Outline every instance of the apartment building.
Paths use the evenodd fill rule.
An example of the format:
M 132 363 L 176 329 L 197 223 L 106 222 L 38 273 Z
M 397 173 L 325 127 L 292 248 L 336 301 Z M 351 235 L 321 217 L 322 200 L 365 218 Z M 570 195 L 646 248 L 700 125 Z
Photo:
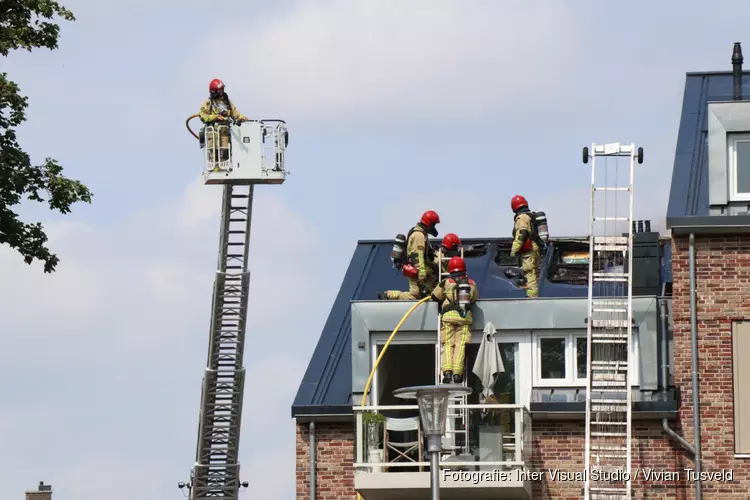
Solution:
M 750 301 L 744 300 L 750 288 L 750 106 L 740 95 L 749 78 L 736 64 L 732 72 L 687 73 L 667 215 L 671 238 L 663 238 L 639 224 L 633 248 L 633 333 L 630 382 L 633 396 L 632 469 L 670 472 L 660 476 L 633 475 L 634 498 L 695 499 L 698 487 L 703 498 L 750 499 L 750 370 L 741 363 L 743 353 L 750 353 Z M 504 367 L 493 389 L 494 402 L 502 403 L 502 410 L 482 408 L 474 394 L 443 442 L 445 451 L 440 466 L 469 471 L 546 471 L 540 476 L 511 476 L 511 480 L 490 474 L 477 483 L 442 477 L 442 498 L 582 499 L 583 484 L 577 476 L 551 477 L 551 469 L 572 473 L 584 471 L 588 270 L 588 238 L 552 238 L 542 263 L 538 299 L 527 299 L 508 274 L 510 238 L 478 239 L 464 242 L 483 248 L 479 255 L 466 258 L 468 273 L 480 287 L 467 363 L 470 370 L 487 323 L 494 325 Z M 413 303 L 375 300 L 377 291 L 404 286 L 404 279 L 390 269 L 390 241 L 359 241 L 292 407 L 297 437 L 297 498 L 387 500 L 430 498 L 429 466 L 419 429 L 391 427 L 361 409 L 366 382 L 386 339 Z M 381 408 L 377 413 L 403 422 L 418 412 L 391 395 L 399 387 L 434 383 L 437 306 L 428 302 L 408 318 L 383 357 L 364 406 Z M 713 475 L 696 483 L 684 470 L 698 468 Z M 697 399 L 693 394 L 693 352 L 697 363 Z M 372 434 L 373 421 L 382 426 L 380 434 Z M 475 376 L 470 375 L 468 385 L 476 386 Z

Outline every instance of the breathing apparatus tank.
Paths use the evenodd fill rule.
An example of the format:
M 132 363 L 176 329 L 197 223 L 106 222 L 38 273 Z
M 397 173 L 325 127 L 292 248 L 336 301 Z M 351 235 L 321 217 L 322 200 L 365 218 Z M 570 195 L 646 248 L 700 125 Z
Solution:
M 471 305 L 471 288 L 470 284 L 467 279 L 463 279 L 459 281 L 457 288 L 458 288 L 458 305 L 461 309 L 464 315 L 467 313 Z
M 406 249 L 406 236 L 402 234 L 398 234 L 394 239 L 394 243 L 392 247 L 392 252 L 391 257 L 394 268 L 399 269 L 403 266 Z
M 547 219 L 546 214 L 541 211 L 536 212 L 534 217 L 538 235 L 541 240 L 545 243 L 547 243 L 549 238 Z

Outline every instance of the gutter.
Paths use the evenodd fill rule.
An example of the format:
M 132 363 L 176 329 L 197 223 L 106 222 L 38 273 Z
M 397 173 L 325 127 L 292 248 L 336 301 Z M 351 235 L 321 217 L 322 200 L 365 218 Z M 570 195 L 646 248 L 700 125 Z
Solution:
M 696 481 L 695 485 L 696 491 L 695 496 L 696 500 L 702 500 L 702 482 L 700 476 L 702 467 L 701 458 L 699 400 L 699 393 L 697 359 L 697 319 L 696 290 L 695 251 L 695 235 L 691 233 L 689 239 L 689 265 L 690 299 L 691 343 L 692 365 L 692 382 L 693 418 L 695 447 L 670 428 L 667 418 L 662 419 L 662 427 L 668 435 L 693 455 L 695 464 Z M 666 345 L 666 314 L 662 311 L 661 319 L 662 323 L 662 346 Z M 662 373 L 663 377 L 666 370 L 666 349 L 662 348 Z M 666 378 L 664 378 L 664 390 L 666 391 Z
M 316 500 L 316 458 L 317 452 L 316 448 L 315 425 L 315 421 L 310 421 L 309 426 L 309 484 L 310 500 Z

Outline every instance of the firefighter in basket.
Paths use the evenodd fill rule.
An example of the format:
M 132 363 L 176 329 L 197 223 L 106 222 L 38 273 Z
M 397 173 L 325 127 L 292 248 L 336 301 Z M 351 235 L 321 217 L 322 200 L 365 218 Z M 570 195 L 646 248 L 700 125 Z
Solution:
M 407 279 L 409 287 L 408 291 L 389 290 L 384 292 L 377 292 L 378 299 L 393 300 L 417 300 L 430 295 L 437 283 L 437 277 L 435 264 L 436 258 L 436 253 L 429 240 L 429 236 L 437 237 L 438 233 L 436 226 L 441 220 L 435 211 L 429 210 L 424 212 L 420 220 L 409 232 L 406 237 L 401 234 L 397 235 L 392 251 L 392 259 L 394 267 L 400 270 Z
M 431 298 L 438 303 L 438 307 L 442 322 L 440 338 L 442 348 L 441 369 L 443 373 L 442 383 L 459 383 L 463 381 L 465 353 L 466 344 L 470 342 L 472 333 L 472 319 L 471 307 L 479 298 L 478 289 L 475 282 L 466 274 L 466 266 L 464 260 L 460 257 L 452 257 L 448 263 L 448 269 L 450 276 L 439 283 L 432 293 Z
M 208 132 L 205 142 L 209 153 L 208 158 L 212 165 L 229 160 L 230 135 L 229 126 L 232 119 L 236 123 L 247 121 L 247 117 L 239 112 L 229 98 L 222 81 L 214 78 L 209 85 L 209 97 L 200 108 L 199 116 L 204 125 L 213 127 L 213 133 Z M 219 139 L 219 146 L 215 148 L 215 139 L 217 135 Z M 219 169 L 215 166 L 214 170 Z
M 539 270 L 541 258 L 540 253 L 542 249 L 546 249 L 546 243 L 548 239 L 546 216 L 543 212 L 531 212 L 528 207 L 528 202 L 522 195 L 515 195 L 511 201 L 511 207 L 514 215 L 513 241 L 510 254 L 512 258 L 520 254 L 521 266 L 524 276 L 521 282 L 522 286 L 526 291 L 527 297 L 535 299 L 538 295 L 538 285 Z

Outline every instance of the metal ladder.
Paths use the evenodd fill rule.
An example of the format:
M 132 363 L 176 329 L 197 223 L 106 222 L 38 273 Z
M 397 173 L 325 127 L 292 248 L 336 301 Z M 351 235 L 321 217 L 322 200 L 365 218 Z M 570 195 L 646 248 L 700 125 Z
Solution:
M 592 145 L 590 153 L 588 148 L 583 149 L 583 163 L 591 162 L 590 236 L 587 335 L 587 372 L 584 499 L 631 499 L 631 447 L 632 415 L 631 369 L 632 335 L 632 272 L 625 272 L 625 259 L 628 259 L 627 271 L 632 271 L 632 235 L 634 162 L 642 163 L 643 150 L 632 145 L 615 144 Z M 629 181 L 619 182 L 619 157 L 629 157 Z M 603 157 L 604 172 L 597 172 L 597 157 Z M 600 471 L 596 480 L 592 480 L 592 471 Z M 600 175 L 605 181 L 605 185 L 597 185 Z M 627 201 L 627 207 L 618 206 L 618 201 Z M 627 198 L 618 200 L 618 194 L 624 194 Z
M 468 423 L 469 423 L 468 409 L 453 409 L 449 408 L 447 415 L 446 426 L 446 431 L 442 439 L 443 449 L 453 455 L 461 450 L 465 453 L 468 453 L 469 443 Z M 442 349 L 440 340 L 442 325 L 442 320 L 440 315 L 438 315 L 437 327 L 436 350 L 435 364 L 436 368 L 436 385 L 441 384 L 443 375 L 441 367 L 441 359 Z M 443 262 L 447 263 L 451 258 L 443 255 L 441 246 L 437 253 L 439 265 L 438 266 L 438 284 L 449 275 L 443 272 Z M 449 405 L 467 405 L 467 394 L 458 396 L 450 396 Z M 466 356 L 464 362 L 464 377 L 461 385 L 465 387 L 468 385 L 468 374 Z M 464 444 L 458 446 L 456 437 L 460 435 L 464 435 Z M 465 254 L 462 247 L 459 255 L 463 258 Z
M 239 487 L 248 485 L 240 482 L 240 468 L 238 456 L 245 373 L 243 358 L 250 273 L 248 269 L 248 257 L 254 185 L 241 186 L 228 184 L 224 188 L 218 267 L 214 284 L 211 327 L 207 364 L 203 381 L 196 461 L 192 474 L 189 497 L 193 500 L 211 498 L 238 499 Z

